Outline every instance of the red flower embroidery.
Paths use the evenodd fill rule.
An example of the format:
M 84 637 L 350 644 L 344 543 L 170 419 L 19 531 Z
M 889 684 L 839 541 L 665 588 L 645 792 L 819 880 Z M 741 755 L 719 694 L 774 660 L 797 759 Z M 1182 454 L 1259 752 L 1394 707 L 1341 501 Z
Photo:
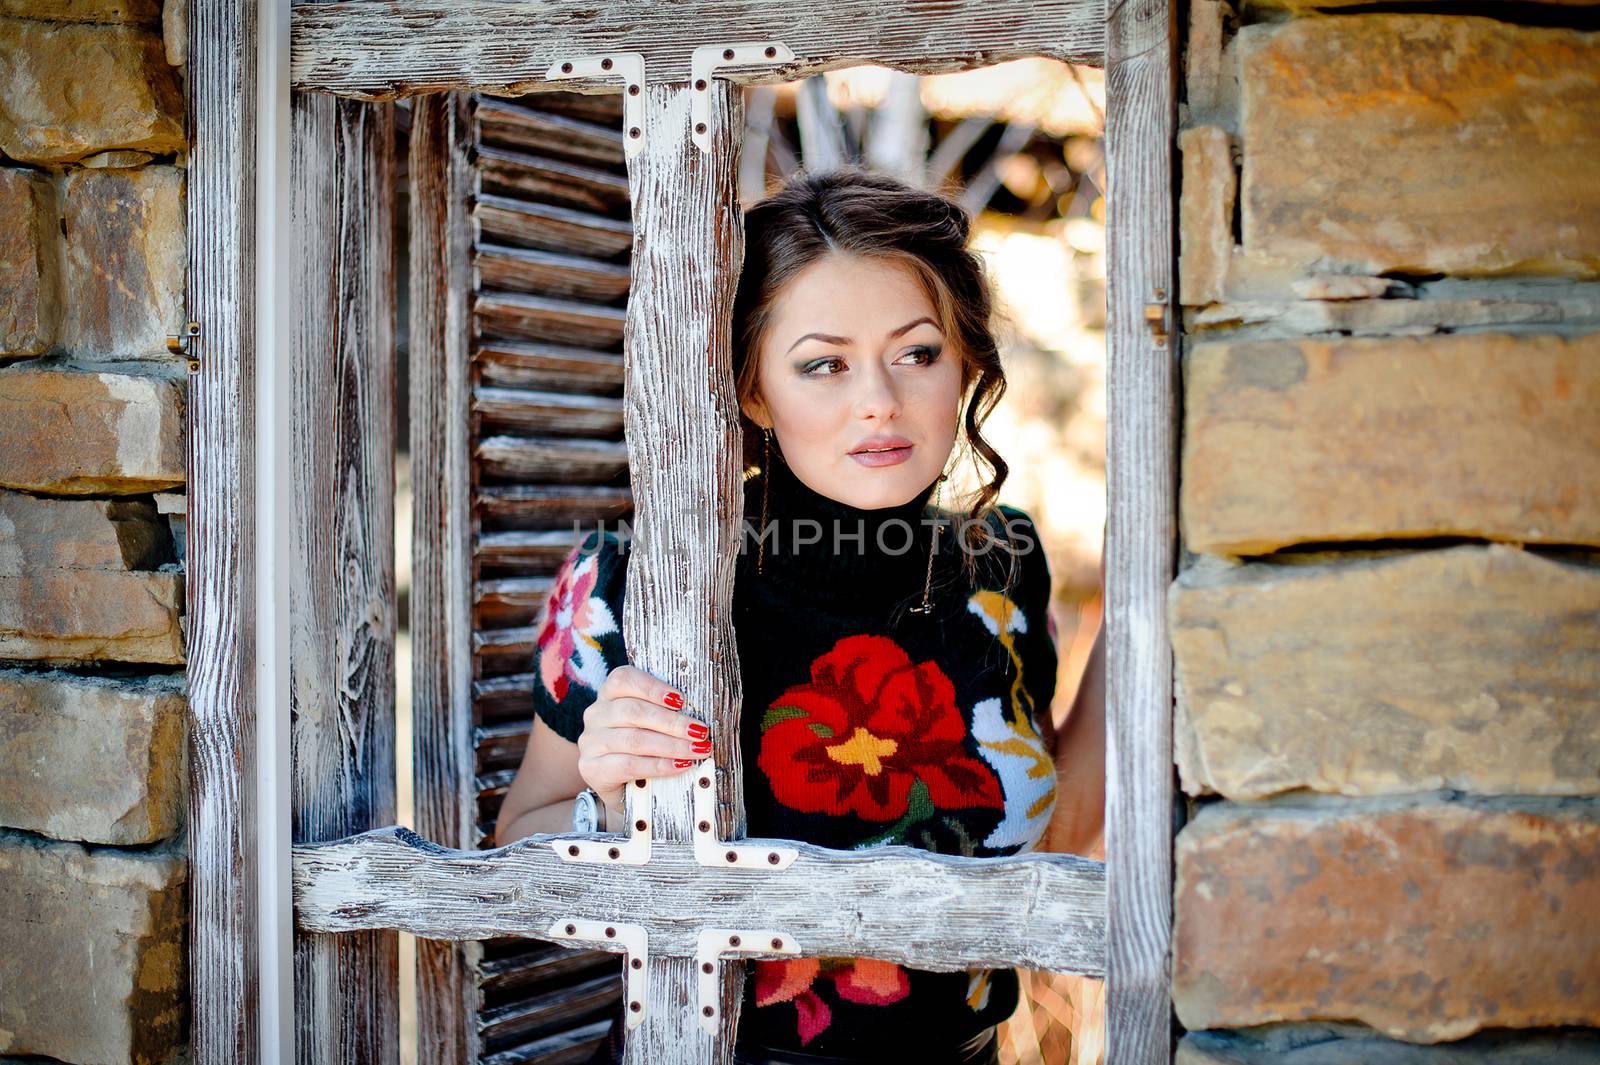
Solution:
M 819 975 L 832 980 L 841 999 L 868 1005 L 887 1005 L 904 998 L 910 991 L 909 976 L 898 964 L 869 958 L 823 957 L 755 961 L 757 1006 L 766 1006 L 781 1002 L 794 1001 L 797 1011 L 797 1029 L 802 1045 L 806 1045 L 831 1023 L 831 1010 L 811 987 Z
M 895 641 L 879 635 L 855 635 L 840 641 L 811 665 L 811 683 L 792 686 L 773 702 L 764 716 L 758 765 L 770 780 L 777 800 L 798 811 L 835 814 L 852 813 L 869 820 L 890 821 L 905 813 L 913 784 L 921 780 L 935 808 L 1004 807 L 999 781 L 984 763 L 968 755 L 961 744 L 968 732 L 950 680 L 932 660 L 915 665 Z
M 559 703 L 566 698 L 570 682 L 574 682 L 596 692 L 609 670 L 600 648 L 600 637 L 619 629 L 605 598 L 594 594 L 598 573 L 598 558 L 593 555 L 581 557 L 575 548 L 564 561 L 554 581 L 536 643 L 538 651 L 538 670 L 541 682 L 553 700 Z

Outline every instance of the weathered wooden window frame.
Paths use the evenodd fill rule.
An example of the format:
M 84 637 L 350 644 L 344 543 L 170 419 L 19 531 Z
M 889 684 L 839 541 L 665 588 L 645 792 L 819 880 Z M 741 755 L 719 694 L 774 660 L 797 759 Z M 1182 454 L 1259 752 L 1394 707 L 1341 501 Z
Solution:
M 190 798 L 192 1055 L 198 1064 L 288 1060 L 295 1052 L 295 946 L 290 880 L 290 668 L 295 446 L 292 425 L 291 337 L 304 321 L 293 304 L 296 234 L 289 217 L 290 153 L 289 8 L 284 0 L 190 0 L 189 309 L 200 328 L 191 392 L 188 595 L 192 781 Z M 1176 112 L 1176 6 L 1172 0 L 1129 0 L 1107 9 L 1108 169 L 1113 184 L 1108 237 L 1108 524 L 1106 554 L 1108 661 L 1108 1060 L 1123 1065 L 1171 1060 L 1169 975 L 1174 799 L 1171 723 L 1172 669 L 1164 601 L 1176 560 L 1177 349 L 1170 339 L 1176 287 L 1173 150 Z M 368 693 L 378 708 L 392 708 L 392 671 L 383 679 L 382 618 L 366 632 L 379 645 Z M 381 1031 L 393 998 L 380 965 L 371 979 L 371 1023 Z M 340 381 L 341 401 L 374 397 L 381 416 L 383 377 Z M 382 598 L 382 550 L 362 562 Z M 340 124 L 331 105 L 318 118 L 327 136 Z M 360 796 L 380 820 L 385 800 L 381 793 Z M 362 334 L 355 339 L 379 350 L 393 339 Z M 440 683 L 454 690 L 462 680 L 447 664 Z M 384 507 L 380 469 L 366 484 Z M 333 968 L 339 959 L 328 955 L 305 963 Z M 357 165 L 353 180 L 374 178 Z

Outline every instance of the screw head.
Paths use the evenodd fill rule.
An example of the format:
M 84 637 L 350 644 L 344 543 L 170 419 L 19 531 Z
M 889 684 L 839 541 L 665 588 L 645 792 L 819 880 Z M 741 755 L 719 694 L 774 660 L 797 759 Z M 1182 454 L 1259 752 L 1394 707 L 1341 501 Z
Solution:
M 777 865 L 781 861 L 780 856 L 777 852 L 769 852 L 768 857 L 769 864 Z
M 779 937 L 774 937 L 771 941 L 771 945 L 774 950 L 782 949 L 783 945 L 783 940 Z
M 714 972 L 714 964 L 710 962 L 703 962 L 701 967 L 703 972 L 709 974 Z
M 726 860 L 731 863 L 738 861 L 736 852 L 731 850 L 726 853 Z
M 608 856 L 612 859 L 617 859 L 620 855 L 619 848 L 613 847 L 608 849 Z
M 614 927 L 608 927 L 605 930 L 605 935 L 609 938 L 615 938 L 616 932 Z
M 741 944 L 741 937 L 737 935 L 730 935 L 728 941 L 730 946 L 737 947 Z
M 776 48 L 768 45 L 764 53 L 767 58 L 774 58 L 776 55 Z
M 709 1017 L 713 1016 L 715 1012 L 714 1007 L 708 1005 L 704 1007 L 702 1011 L 705 1016 Z
M 629 130 L 630 138 L 636 139 L 640 137 L 641 133 L 640 128 L 634 127 Z
M 646 787 L 647 783 L 646 779 L 641 778 L 635 780 L 634 783 L 636 787 L 642 789 Z
M 710 785 L 710 778 L 703 776 L 698 779 L 698 786 L 702 788 L 708 788 Z
M 633 958 L 630 963 L 631 967 L 636 970 L 642 968 L 643 964 L 641 959 Z
M 630 84 L 627 90 L 629 95 L 636 96 L 639 94 L 640 88 L 637 84 Z
M 639 1012 L 643 1009 L 641 1003 L 637 1001 L 631 1001 L 629 1007 L 632 1012 Z
M 707 83 L 705 79 L 696 79 L 694 87 L 699 91 L 703 91 L 707 88 Z
M 569 923 L 565 927 L 566 934 L 573 935 L 576 933 L 576 928 L 574 924 Z
M 695 128 L 696 133 L 702 134 L 706 132 L 707 127 L 705 123 L 697 123 Z
M 613 68 L 613 60 L 609 57 L 602 59 L 601 64 L 602 69 L 609 70 Z
M 710 825 L 708 821 L 703 820 L 697 823 L 697 830 L 701 832 L 706 832 L 710 831 Z
M 571 73 L 573 69 L 573 64 L 569 62 L 562 63 L 561 69 L 563 73 Z
M 724 49 L 723 56 L 723 60 L 732 60 L 735 54 L 733 49 Z
M 568 854 L 572 856 L 578 856 L 580 848 L 575 844 L 568 846 Z

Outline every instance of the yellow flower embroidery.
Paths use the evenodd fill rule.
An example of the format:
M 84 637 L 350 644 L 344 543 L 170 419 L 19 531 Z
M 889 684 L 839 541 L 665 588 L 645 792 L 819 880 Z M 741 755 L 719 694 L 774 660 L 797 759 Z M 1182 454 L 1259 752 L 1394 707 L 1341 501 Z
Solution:
M 1006 799 L 1006 817 L 983 842 L 987 848 L 1028 850 L 1036 846 L 1048 825 L 1056 799 L 1055 768 L 1048 751 L 1033 722 L 1034 706 L 1024 681 L 1023 665 L 1014 635 L 1027 632 L 1027 617 L 1010 598 L 996 591 L 983 590 L 970 597 L 968 609 L 980 619 L 1010 655 L 1015 671 L 1009 695 L 1009 713 L 998 696 L 980 701 L 975 707 L 972 733 L 979 743 L 980 753 L 999 776 Z

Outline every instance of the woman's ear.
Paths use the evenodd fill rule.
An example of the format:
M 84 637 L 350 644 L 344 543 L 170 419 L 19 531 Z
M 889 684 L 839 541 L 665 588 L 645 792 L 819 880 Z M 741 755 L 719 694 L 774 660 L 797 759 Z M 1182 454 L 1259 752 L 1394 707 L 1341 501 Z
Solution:
M 771 428 L 772 420 L 764 402 L 759 396 L 753 396 L 748 399 L 741 401 L 741 408 L 745 416 L 761 428 Z

